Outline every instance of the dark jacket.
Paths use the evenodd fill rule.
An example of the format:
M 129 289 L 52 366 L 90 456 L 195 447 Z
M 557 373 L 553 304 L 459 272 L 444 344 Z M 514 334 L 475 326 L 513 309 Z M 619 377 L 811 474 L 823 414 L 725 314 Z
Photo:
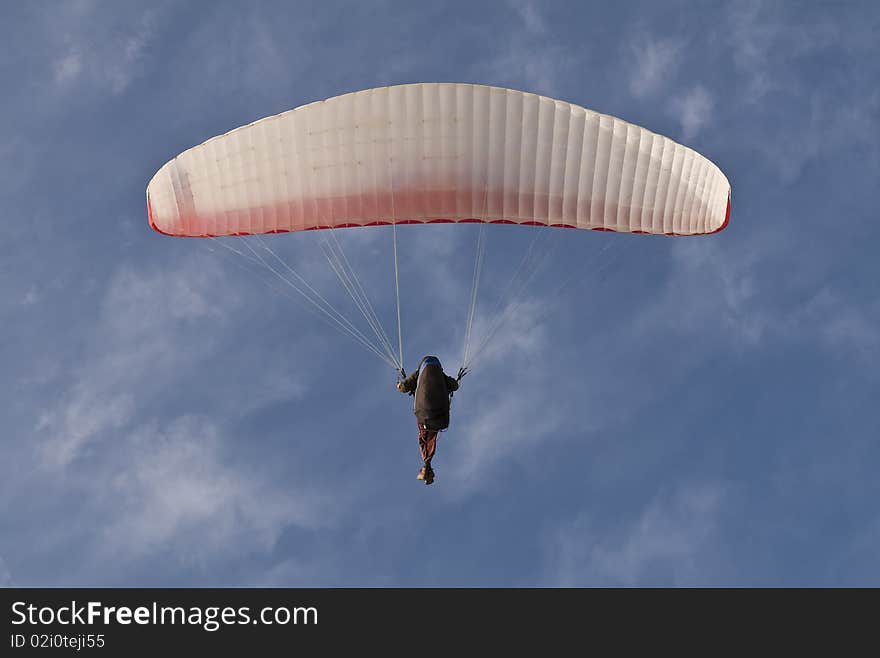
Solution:
M 429 363 L 423 367 L 418 368 L 400 383 L 404 392 L 414 393 L 414 410 L 418 423 L 434 430 L 446 429 L 449 425 L 450 394 L 459 388 L 459 383 L 453 378 L 446 375 L 440 365 Z

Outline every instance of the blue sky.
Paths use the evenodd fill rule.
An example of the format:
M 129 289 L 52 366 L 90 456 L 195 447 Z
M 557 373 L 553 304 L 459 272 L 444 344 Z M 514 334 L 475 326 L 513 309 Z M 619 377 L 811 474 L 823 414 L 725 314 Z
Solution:
M 291 2 L 18 3 L 0 2 L 0 265 L 0 422 L 0 584 L 21 586 L 880 585 L 880 414 L 880 315 L 877 182 L 880 177 L 880 12 L 875 3 Z M 415 481 L 419 460 L 410 401 L 395 391 L 392 369 L 200 241 L 167 238 L 148 229 L 143 191 L 154 172 L 178 152 L 238 125 L 336 94 L 383 85 L 424 81 L 476 82 L 537 92 L 624 118 L 693 147 L 721 166 L 733 185 L 731 225 L 719 235 L 690 239 L 558 231 L 546 241 L 548 263 L 519 298 L 519 306 L 454 399 L 452 428 L 440 439 L 432 488 Z M 411 368 L 424 353 L 436 353 L 453 372 L 461 354 L 476 233 L 473 226 L 402 227 L 400 236 L 405 360 Z M 395 329 L 390 231 L 380 228 L 338 233 L 388 329 Z M 495 226 L 489 233 L 476 330 L 485 331 L 493 304 L 534 235 L 534 229 Z M 312 235 L 273 236 L 273 245 L 341 308 L 348 303 Z

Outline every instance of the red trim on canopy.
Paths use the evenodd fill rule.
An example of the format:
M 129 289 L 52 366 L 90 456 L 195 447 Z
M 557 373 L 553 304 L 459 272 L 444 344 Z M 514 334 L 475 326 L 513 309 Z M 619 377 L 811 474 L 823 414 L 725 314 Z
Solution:
M 534 226 L 578 229 L 576 225 L 561 223 L 549 224 L 533 220 L 519 222 L 507 219 L 492 219 L 464 218 L 459 220 L 448 218 L 435 218 L 431 219 L 400 219 L 392 221 L 386 220 L 377 220 L 361 224 L 353 222 L 348 222 L 336 225 L 318 224 L 306 227 L 290 229 L 286 228 L 277 228 L 259 232 L 259 234 L 274 234 L 342 228 L 353 228 L 371 226 L 385 226 L 394 224 L 405 225 L 423 224 L 472 223 L 479 223 Z M 170 233 L 159 228 L 155 221 L 148 192 L 147 197 L 147 211 L 149 224 L 151 228 L 161 234 L 173 237 L 221 237 L 215 234 L 185 235 Z M 714 234 L 726 228 L 729 222 L 731 205 L 729 193 L 724 223 L 719 227 L 707 234 Z M 595 231 L 606 232 L 621 232 L 614 228 L 596 226 L 588 228 Z M 223 235 L 240 236 L 246 236 L 256 234 L 248 231 L 240 231 Z M 692 235 L 673 232 L 662 233 L 668 236 L 688 236 Z M 628 231 L 634 234 L 652 234 L 651 232 L 639 230 Z M 705 235 L 701 233 L 696 235 Z
M 726 228 L 729 222 L 731 209 L 731 196 L 729 192 L 728 196 L 725 219 L 721 226 L 717 229 L 709 233 L 711 234 L 718 233 Z

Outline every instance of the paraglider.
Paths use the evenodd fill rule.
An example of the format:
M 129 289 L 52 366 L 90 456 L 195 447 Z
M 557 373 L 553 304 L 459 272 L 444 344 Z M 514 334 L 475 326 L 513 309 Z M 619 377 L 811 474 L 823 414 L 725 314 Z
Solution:
M 414 397 L 414 413 L 417 419 L 419 444 L 423 465 L 417 477 L 428 485 L 434 482 L 434 473 L 431 463 L 435 453 L 438 433 L 448 428 L 450 420 L 450 402 L 452 394 L 459 389 L 462 372 L 456 379 L 446 375 L 439 360 L 436 356 L 429 355 L 424 357 L 417 368 L 406 378 L 398 382 L 397 387 L 401 393 L 408 393 Z
M 481 223 L 462 361 L 457 382 L 470 367 L 475 353 L 470 344 L 486 224 L 507 224 L 677 236 L 705 235 L 723 230 L 730 217 L 730 183 L 716 165 L 693 150 L 639 126 L 559 100 L 519 91 L 473 84 L 425 83 L 368 89 L 320 101 L 248 124 L 188 149 L 161 167 L 147 187 L 147 209 L 150 227 L 169 236 L 211 238 L 384 225 L 392 226 L 398 337 L 396 351 L 340 246 L 327 243 L 325 256 L 377 337 L 375 342 L 359 330 L 258 236 L 259 250 L 244 242 L 248 253 L 218 240 L 221 246 L 265 268 L 306 299 L 325 319 L 388 363 L 397 372 L 403 391 L 415 393 L 417 407 L 422 375 L 440 367 L 437 381 L 447 383 L 440 364 L 426 361 L 409 377 L 404 370 L 397 249 L 398 224 Z M 434 442 L 422 436 L 425 483 L 429 483 Z

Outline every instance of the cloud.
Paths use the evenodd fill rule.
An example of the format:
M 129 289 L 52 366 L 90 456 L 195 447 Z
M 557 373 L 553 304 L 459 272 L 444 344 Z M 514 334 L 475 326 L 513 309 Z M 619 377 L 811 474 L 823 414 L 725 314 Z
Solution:
M 61 89 L 71 91 L 78 89 L 77 84 L 87 83 L 115 95 L 123 93 L 145 70 L 145 59 L 149 45 L 155 36 L 158 15 L 154 8 L 143 12 L 121 26 L 107 19 L 103 6 L 89 3 L 76 3 L 51 13 L 49 31 L 52 40 L 58 44 L 53 66 L 55 84 Z
M 660 493 L 635 517 L 608 527 L 593 522 L 589 515 L 583 515 L 558 527 L 549 545 L 547 569 L 558 586 L 682 586 L 703 585 L 715 582 L 723 575 L 724 564 L 718 554 L 720 517 L 728 498 L 724 486 L 718 484 L 684 485 L 671 493 Z
M 301 373 L 312 371 L 308 355 L 321 359 L 308 334 L 285 341 L 297 360 L 278 359 L 278 353 L 264 349 L 265 341 L 278 342 L 258 321 L 272 326 L 272 305 L 265 305 L 265 296 L 241 294 L 258 282 L 239 282 L 213 260 L 184 252 L 183 258 L 139 268 L 126 264 L 112 274 L 80 347 L 82 354 L 74 371 L 53 374 L 51 386 L 63 386 L 39 414 L 32 443 L 35 467 L 27 470 L 13 490 L 20 493 L 33 486 L 50 486 L 60 497 L 77 497 L 79 513 L 89 517 L 88 555 L 82 557 L 81 569 L 94 559 L 114 566 L 113 572 L 102 568 L 100 582 L 112 582 L 126 570 L 164 556 L 176 564 L 206 565 L 244 554 L 268 554 L 288 527 L 323 527 L 349 506 L 345 487 L 326 490 L 326 476 L 317 481 L 296 469 L 279 478 L 276 461 L 248 463 L 241 455 L 244 440 L 254 440 L 246 430 L 258 410 L 299 399 L 307 392 Z M 56 533 L 42 538 L 40 550 L 50 557 L 59 548 L 52 543 L 77 532 L 60 521 Z M 263 305 L 259 314 L 247 310 L 250 304 Z M 69 573 L 66 579 L 76 583 L 77 573 Z
M 807 349 L 810 354 L 826 353 L 847 364 L 848 372 L 874 376 L 870 365 L 880 352 L 880 297 L 833 283 L 833 271 L 838 265 L 816 258 L 806 250 L 791 251 L 791 241 L 800 239 L 798 224 L 789 222 L 783 211 L 775 225 L 753 229 L 744 243 L 733 236 L 729 239 L 674 240 L 669 251 L 670 261 L 663 284 L 634 314 L 629 324 L 629 340 L 638 343 L 678 343 L 690 346 L 679 356 L 679 367 L 684 374 L 687 364 L 700 362 L 708 353 L 746 355 L 763 354 L 767 350 Z M 786 271 L 786 276 L 768 283 L 780 271 Z
M 450 446 L 448 478 L 453 482 L 443 492 L 456 497 L 472 494 L 492 483 L 492 472 L 512 462 L 528 459 L 529 451 L 551 439 L 553 432 L 566 424 L 572 401 L 570 395 L 548 400 L 546 393 L 552 388 L 552 374 L 548 352 L 551 344 L 548 323 L 540 321 L 546 315 L 552 315 L 553 310 L 536 300 L 525 298 L 516 303 L 518 310 L 508 318 L 482 352 L 475 355 L 474 366 L 479 375 L 463 380 L 461 392 L 453 400 L 452 426 L 449 431 L 456 436 Z M 478 339 L 486 334 L 491 317 L 476 324 L 473 333 Z M 505 386 L 492 385 L 499 382 L 506 382 Z
M 563 48 L 549 28 L 537 3 L 527 2 L 510 2 L 508 6 L 513 10 L 515 21 L 506 31 L 501 47 L 484 62 L 478 62 L 473 69 L 476 79 L 503 86 L 511 86 L 552 97 L 558 97 L 561 83 L 576 61 L 571 52 Z M 495 42 L 497 34 L 493 32 L 491 42 Z
M 703 86 L 696 86 L 680 98 L 673 99 L 670 103 L 670 108 L 673 113 L 678 116 L 681 126 L 683 141 L 693 140 L 709 122 L 711 118 L 715 103 L 713 98 L 709 91 Z
M 850 92 L 834 100 L 808 90 L 796 95 L 790 100 L 800 104 L 801 112 L 780 117 L 773 136 L 767 136 L 764 131 L 758 131 L 755 149 L 774 169 L 785 183 L 795 183 L 809 163 L 817 163 L 820 167 L 842 151 L 855 149 L 861 154 L 861 166 L 868 171 L 880 168 L 880 141 L 865 138 L 880 131 L 880 94 L 873 89 L 869 92 L 858 87 L 850 87 Z
M 161 380 L 171 372 L 191 365 L 210 345 L 210 341 L 203 339 L 196 344 L 188 328 L 194 323 L 218 318 L 219 311 L 207 300 L 211 274 L 189 264 L 175 271 L 157 271 L 139 272 L 126 268 L 119 270 L 110 280 L 97 322 L 88 341 L 87 354 L 59 403 L 48 407 L 39 416 L 36 429 L 44 438 L 39 445 L 42 463 L 48 468 L 62 468 L 70 464 L 91 444 L 109 440 L 132 420 L 137 410 L 136 391 L 143 395 L 151 389 L 155 390 Z
M 767 94 L 796 91 L 801 83 L 801 76 L 791 75 L 790 68 L 793 61 L 825 49 L 838 46 L 841 42 L 840 26 L 824 14 L 810 16 L 798 11 L 798 19 L 794 20 L 788 15 L 780 15 L 781 7 L 756 0 L 728 5 L 727 11 L 727 45 L 733 56 L 733 61 L 746 80 L 745 92 L 739 95 L 740 100 L 750 104 L 760 103 Z
M 34 284 L 28 288 L 20 303 L 25 306 L 35 305 L 40 299 L 41 295 L 38 289 Z
M 536 449 L 558 449 L 567 441 L 576 440 L 581 447 L 600 437 L 603 430 L 624 425 L 703 362 L 706 352 L 729 351 L 728 340 L 746 350 L 761 338 L 768 322 L 761 305 L 752 302 L 758 291 L 748 273 L 755 256 L 741 251 L 736 267 L 725 270 L 717 247 L 705 241 L 685 241 L 671 247 L 672 265 L 666 284 L 642 297 L 630 293 L 623 304 L 618 289 L 627 286 L 627 277 L 651 268 L 659 244 L 644 237 L 615 243 L 614 250 L 597 249 L 597 253 L 564 249 L 552 255 L 557 267 L 566 272 L 565 253 L 579 259 L 567 269 L 577 286 L 562 298 L 549 293 L 561 284 L 556 278 L 543 283 L 545 293 L 537 297 L 521 296 L 518 306 L 475 364 L 479 377 L 464 380 L 462 392 L 455 398 L 449 460 L 454 496 L 470 495 L 490 487 L 495 478 L 486 476 L 513 465 L 528 465 Z M 492 320 L 481 315 L 474 331 L 478 343 Z M 656 347 L 686 341 L 692 347 L 676 354 Z M 587 327 L 573 318 L 581 308 L 590 308 Z M 606 277 L 618 283 L 603 286 Z M 528 290 L 542 289 L 534 281 Z
M 69 51 L 57 61 L 55 67 L 55 79 L 56 83 L 63 84 L 72 83 L 78 78 L 82 71 L 83 67 L 81 54 L 75 51 Z
M 633 68 L 630 73 L 629 88 L 633 95 L 637 97 L 644 97 L 656 93 L 668 80 L 674 76 L 678 66 L 683 45 L 681 41 L 672 38 L 662 39 L 656 39 L 646 36 L 641 36 L 634 39 L 630 47 L 630 51 L 635 60 Z
M 759 268 L 775 255 L 776 243 L 772 240 L 755 240 L 747 247 L 731 252 L 737 247 L 728 247 L 710 238 L 693 240 L 677 240 L 670 246 L 671 264 L 666 284 L 650 303 L 645 305 L 633 322 L 632 328 L 636 335 L 658 335 L 670 334 L 710 340 L 713 336 L 725 345 L 747 350 L 762 340 L 775 319 L 775 313 L 763 301 L 757 279 Z
M 133 397 L 129 394 L 110 396 L 105 393 L 81 388 L 68 398 L 63 407 L 43 414 L 36 425 L 35 431 L 51 435 L 40 446 L 43 464 L 51 468 L 63 468 L 72 462 L 89 443 L 112 432 L 121 430 L 132 418 L 135 408 Z
M 111 481 L 112 503 L 101 537 L 101 549 L 117 559 L 129 560 L 157 552 L 171 551 L 185 560 L 201 561 L 221 555 L 269 551 L 285 527 L 292 525 L 320 525 L 327 519 L 329 510 L 319 494 L 312 495 L 289 483 L 277 483 L 259 473 L 248 473 L 224 454 L 224 446 L 231 438 L 222 435 L 218 426 L 207 418 L 184 415 L 163 426 L 150 425 L 139 428 L 125 439 L 125 462 Z
M 827 348 L 839 353 L 848 354 L 859 363 L 869 363 L 874 361 L 880 353 L 880 298 L 859 303 L 845 297 L 841 292 L 830 287 L 824 287 L 819 290 L 800 307 L 787 328 L 791 332 L 811 328 Z
M 880 148 L 877 140 L 864 139 L 866 135 L 875 135 L 880 129 L 879 103 L 875 82 L 878 70 L 873 58 L 878 22 L 876 15 L 863 16 L 855 6 L 844 8 L 839 12 L 796 12 L 796 17 L 789 15 L 782 6 L 770 3 L 749 2 L 732 4 L 726 11 L 730 28 L 724 35 L 737 74 L 736 95 L 732 102 L 740 116 L 749 118 L 750 125 L 738 130 L 752 152 L 759 153 L 786 185 L 794 183 L 809 163 L 826 161 L 840 150 L 855 148 L 868 154 L 863 165 L 877 169 L 880 164 Z
M 511 0 L 509 3 L 516 13 L 524 25 L 527 32 L 532 35 L 543 35 L 549 30 L 543 16 L 540 11 L 538 3 L 527 0 Z

